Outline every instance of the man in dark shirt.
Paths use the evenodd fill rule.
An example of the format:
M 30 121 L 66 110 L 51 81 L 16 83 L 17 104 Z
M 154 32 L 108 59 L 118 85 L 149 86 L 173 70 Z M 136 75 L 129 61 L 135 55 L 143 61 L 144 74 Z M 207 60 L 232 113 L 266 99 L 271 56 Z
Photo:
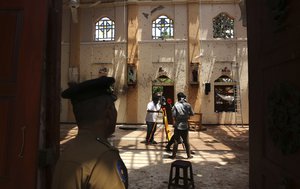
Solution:
M 189 138 L 189 125 L 188 120 L 190 116 L 194 115 L 194 113 L 191 106 L 186 100 L 186 96 L 184 93 L 180 92 L 177 95 L 178 100 L 175 104 L 172 109 L 172 115 L 174 119 L 174 139 L 175 139 L 174 143 L 173 152 L 172 156 L 169 157 L 173 159 L 176 158 L 176 154 L 178 149 L 178 145 L 181 141 L 181 137 L 182 139 L 186 150 L 187 156 L 187 158 L 192 158 L 190 149 Z

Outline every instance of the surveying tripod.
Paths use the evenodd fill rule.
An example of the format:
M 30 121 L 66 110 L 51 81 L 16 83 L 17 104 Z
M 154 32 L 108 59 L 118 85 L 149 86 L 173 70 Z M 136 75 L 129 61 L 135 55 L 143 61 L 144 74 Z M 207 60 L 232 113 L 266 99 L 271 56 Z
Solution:
M 157 111 L 158 113 L 161 112 L 162 112 L 163 118 L 164 129 L 166 134 L 166 138 L 168 142 L 170 141 L 171 137 L 171 132 L 169 127 L 168 122 L 167 116 L 166 109 L 165 107 L 162 107 L 161 110 Z M 152 128 L 150 135 L 151 136 L 153 135 L 155 130 L 156 130 L 157 122 L 155 122 L 153 127 Z M 148 141 L 145 142 L 149 144 L 151 142 L 149 141 L 151 137 L 149 137 Z
M 167 141 L 170 141 L 171 137 L 171 132 L 168 124 L 168 120 L 167 116 L 166 109 L 165 107 L 162 107 L 163 117 L 163 121 L 165 128 L 166 137 Z

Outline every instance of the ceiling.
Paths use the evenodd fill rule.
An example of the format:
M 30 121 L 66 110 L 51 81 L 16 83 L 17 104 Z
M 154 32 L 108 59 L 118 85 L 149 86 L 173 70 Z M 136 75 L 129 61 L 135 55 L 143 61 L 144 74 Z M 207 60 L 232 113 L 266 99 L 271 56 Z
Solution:
M 121 2 L 128 1 L 126 0 L 63 0 L 63 4 L 64 6 L 75 5 L 82 7 L 91 7 L 95 6 L 99 4 L 110 3 Z

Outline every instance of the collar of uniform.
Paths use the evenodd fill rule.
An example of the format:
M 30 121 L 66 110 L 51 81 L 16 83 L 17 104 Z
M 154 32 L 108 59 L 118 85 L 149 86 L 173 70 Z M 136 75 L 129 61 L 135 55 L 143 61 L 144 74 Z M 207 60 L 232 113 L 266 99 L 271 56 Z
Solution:
M 85 138 L 96 139 L 100 137 L 96 135 L 93 131 L 86 129 L 79 129 L 77 137 L 81 138 Z
M 108 140 L 103 138 L 96 135 L 91 131 L 86 129 L 82 129 L 80 130 L 79 131 L 77 137 L 80 139 L 95 140 L 113 150 L 118 151 L 118 149 L 111 145 L 108 141 Z

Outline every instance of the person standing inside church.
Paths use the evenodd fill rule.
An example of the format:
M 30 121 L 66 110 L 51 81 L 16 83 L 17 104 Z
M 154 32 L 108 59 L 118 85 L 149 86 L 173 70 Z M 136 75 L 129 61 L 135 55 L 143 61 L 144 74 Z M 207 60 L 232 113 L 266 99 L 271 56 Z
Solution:
M 154 139 L 155 131 L 156 133 L 157 121 L 158 115 L 161 109 L 161 105 L 159 102 L 160 97 L 156 94 L 154 94 L 151 101 L 147 104 L 147 111 L 145 121 L 146 121 L 147 129 L 146 141 L 145 141 L 147 145 L 150 144 L 157 144 L 157 143 Z
M 61 155 L 56 165 L 52 185 L 52 189 L 128 189 L 128 176 L 127 169 L 120 156 L 118 149 L 114 147 L 108 142 L 108 138 L 114 133 L 116 124 L 117 112 L 114 103 L 117 97 L 113 94 L 112 85 L 115 81 L 115 78 L 103 76 L 96 79 L 85 81 L 81 83 L 72 83 L 69 88 L 62 92 L 62 98 L 70 99 L 73 106 L 73 110 L 78 128 L 78 134 Z
M 178 100 L 175 104 L 172 109 L 172 115 L 174 119 L 174 143 L 172 153 L 173 154 L 169 157 L 172 159 L 176 158 L 176 154 L 178 149 L 178 145 L 181 141 L 181 138 L 183 141 L 187 156 L 187 158 L 192 158 L 191 153 L 189 141 L 189 125 L 188 120 L 194 113 L 190 104 L 187 102 L 185 93 L 179 92 L 177 95 Z

